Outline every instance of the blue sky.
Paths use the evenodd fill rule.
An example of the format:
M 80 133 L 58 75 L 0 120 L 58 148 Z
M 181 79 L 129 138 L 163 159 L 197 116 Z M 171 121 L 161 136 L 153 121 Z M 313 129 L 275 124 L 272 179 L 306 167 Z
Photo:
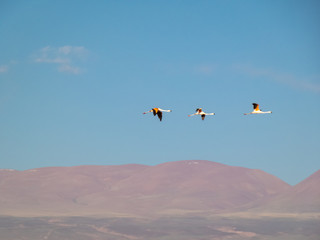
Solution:
M 80 1 L 31 1 L 1 1 L 0 9 L 0 168 L 11 168 L 21 170 L 46 166 L 99 165 L 135 163 L 151 165 L 169 161 L 202 159 L 214 161 L 230 165 L 260 169 L 272 174 L 291 184 L 296 184 L 320 168 L 320 28 L 319 1 L 304 0 L 250 1 Z M 173 109 L 173 113 L 165 113 L 162 122 L 151 115 L 141 114 L 154 107 Z M 272 114 L 255 116 L 242 114 L 251 111 L 253 102 L 259 103 L 262 110 L 273 110 Z M 200 116 L 186 117 L 200 107 L 205 111 L 217 113 L 201 121 Z

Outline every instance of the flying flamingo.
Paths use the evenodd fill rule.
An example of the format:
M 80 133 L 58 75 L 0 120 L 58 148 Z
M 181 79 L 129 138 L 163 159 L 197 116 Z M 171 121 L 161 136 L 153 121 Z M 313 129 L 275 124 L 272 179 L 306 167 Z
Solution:
M 244 115 L 255 114 L 261 114 L 272 113 L 272 111 L 267 111 L 265 112 L 260 110 L 259 108 L 259 104 L 256 103 L 252 103 L 253 107 L 254 110 L 252 112 L 248 113 L 244 113 Z
M 165 110 L 158 108 L 154 108 L 149 111 L 142 113 L 145 114 L 146 114 L 150 112 L 153 112 L 154 117 L 155 116 L 157 115 L 161 122 L 162 120 L 162 112 L 172 112 L 172 110 Z
M 191 116 L 197 115 L 201 115 L 202 120 L 204 120 L 206 115 L 215 115 L 215 113 L 206 113 L 202 111 L 202 108 L 197 108 L 196 111 L 196 113 L 189 115 L 188 114 L 189 118 Z

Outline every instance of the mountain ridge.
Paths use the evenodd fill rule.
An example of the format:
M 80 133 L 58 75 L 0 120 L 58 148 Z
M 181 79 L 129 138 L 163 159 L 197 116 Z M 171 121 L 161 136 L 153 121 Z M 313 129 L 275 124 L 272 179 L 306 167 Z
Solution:
M 22 171 L 12 170 L 0 170 L 0 213 L 8 215 L 81 215 L 125 215 L 142 216 L 156 214 L 194 213 L 209 213 L 231 212 L 254 203 L 261 202 L 265 199 L 275 199 L 287 192 L 293 191 L 293 187 L 280 179 L 261 170 L 227 165 L 220 163 L 204 160 L 181 160 L 183 161 L 167 162 L 152 166 L 137 164 L 113 165 L 85 165 L 66 167 L 48 167 L 32 169 Z M 315 182 L 320 181 L 317 176 Z M 254 208 L 261 207 L 254 204 Z M 316 201 L 314 209 L 318 205 Z

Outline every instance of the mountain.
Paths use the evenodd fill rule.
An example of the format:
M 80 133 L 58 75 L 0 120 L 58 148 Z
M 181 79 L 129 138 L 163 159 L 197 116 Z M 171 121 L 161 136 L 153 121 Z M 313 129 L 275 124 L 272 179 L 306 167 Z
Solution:
M 0 213 L 11 215 L 18 215 L 22 214 L 31 215 L 43 215 L 50 214 L 63 215 L 68 214 L 77 215 L 78 210 L 80 215 L 93 213 L 100 210 L 91 208 L 85 204 L 79 204 L 76 198 L 88 196 L 93 193 L 107 191 L 116 183 L 130 176 L 134 173 L 146 167 L 146 166 L 131 164 L 133 165 L 113 166 L 86 166 L 64 167 L 50 167 L 34 169 L 24 171 L 6 170 L 0 170 Z
M 310 213 L 314 212 L 319 213 L 320 211 L 320 170 L 319 170 L 301 182 L 285 191 L 285 192 L 265 202 L 256 207 L 251 209 L 252 211 L 275 212 L 305 213 Z
M 50 167 L 34 169 L 24 171 L 8 170 L 0 170 L 0 211 L 2 215 L 31 216 L 60 215 L 117 215 L 129 215 L 170 214 L 200 212 L 212 212 L 231 211 L 245 205 L 286 192 L 292 192 L 291 186 L 274 176 L 259 170 L 230 166 L 209 161 L 197 160 L 199 161 L 185 161 L 169 162 L 153 166 L 139 165 L 135 164 L 116 166 L 85 166 L 63 167 Z M 301 187 L 296 186 L 293 194 L 304 193 L 311 183 L 319 181 L 319 177 L 315 176 L 306 183 L 301 182 Z M 316 183 L 312 187 L 316 188 Z

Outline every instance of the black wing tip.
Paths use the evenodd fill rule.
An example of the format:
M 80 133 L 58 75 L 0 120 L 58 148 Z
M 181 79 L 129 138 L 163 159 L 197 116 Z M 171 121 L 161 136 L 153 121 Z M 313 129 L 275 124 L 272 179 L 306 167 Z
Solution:
M 160 119 L 161 122 L 162 120 L 162 112 L 160 111 L 158 111 L 157 116 L 158 114 L 158 118 Z

